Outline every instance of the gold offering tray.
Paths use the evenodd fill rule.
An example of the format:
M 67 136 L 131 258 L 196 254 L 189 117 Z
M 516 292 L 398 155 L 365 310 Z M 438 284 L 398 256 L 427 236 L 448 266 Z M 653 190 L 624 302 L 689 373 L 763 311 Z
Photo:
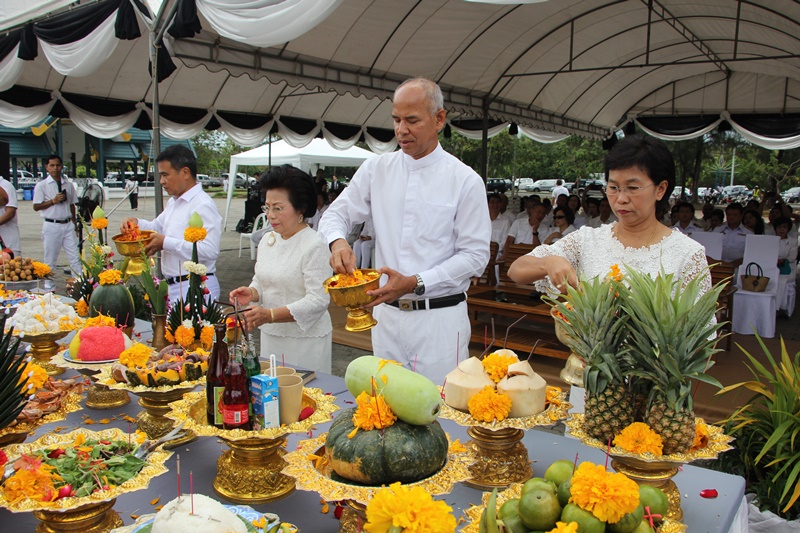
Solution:
M 483 493 L 481 506 L 472 505 L 469 509 L 465 510 L 465 514 L 469 523 L 462 529 L 462 533 L 479 533 L 480 517 L 488 502 L 491 493 Z M 522 484 L 518 483 L 511 486 L 506 490 L 497 493 L 497 504 L 498 510 L 506 501 L 521 497 Z M 687 526 L 677 521 L 667 518 L 662 523 L 658 529 L 659 533 L 683 533 L 687 531 Z
M 82 401 L 82 396 L 73 392 L 68 395 L 59 409 L 42 417 L 34 422 L 26 423 L 20 423 L 12 426 L 8 426 L 0 430 L 0 447 L 24 442 L 28 435 L 32 433 L 45 424 L 61 421 L 66 419 L 69 413 L 76 412 L 81 410 L 80 402 Z
M 87 389 L 86 407 L 99 410 L 113 409 L 127 405 L 130 401 L 128 394 L 122 390 L 109 390 L 106 386 L 97 383 L 97 374 L 103 370 L 107 370 L 110 373 L 112 365 L 117 361 L 102 363 L 96 363 L 67 360 L 64 356 L 69 350 L 61 350 L 49 360 L 49 364 L 62 368 L 67 368 L 79 371 L 83 375 L 88 376 L 93 382 Z

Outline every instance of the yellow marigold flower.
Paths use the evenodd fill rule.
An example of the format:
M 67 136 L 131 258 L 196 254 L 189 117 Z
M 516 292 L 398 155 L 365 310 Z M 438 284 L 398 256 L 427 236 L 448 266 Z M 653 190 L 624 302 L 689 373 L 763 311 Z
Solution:
M 639 503 L 639 489 L 637 483 L 622 474 L 607 472 L 603 466 L 585 462 L 579 465 L 572 478 L 571 491 L 571 501 L 583 509 L 592 513 L 595 517 L 604 522 L 611 523 L 617 522 L 625 515 L 635 510 Z
M 546 405 L 561 405 L 560 393 L 562 393 L 562 389 L 560 387 L 550 386 L 546 386 Z
M 356 428 L 349 436 L 354 436 L 358 429 L 366 430 L 379 429 L 390 426 L 398 419 L 381 395 L 371 396 L 364 391 L 356 398 L 357 408 L 353 416 L 353 423 Z
M 104 217 L 100 218 L 92 219 L 91 223 L 91 227 L 99 230 L 104 229 L 108 227 L 108 219 Z
M 12 503 L 15 503 L 25 499 L 29 499 L 41 502 L 47 502 L 54 501 L 57 497 L 58 493 L 55 489 L 54 478 L 49 465 L 43 464 L 34 469 L 22 468 L 18 470 L 9 478 L 5 482 L 3 491 L 5 499 Z
M 166 340 L 170 343 L 174 343 L 175 339 L 173 334 L 170 328 L 167 328 L 165 332 L 165 336 Z
M 205 239 L 207 235 L 207 230 L 202 227 L 197 228 L 191 227 L 187 227 L 184 233 L 184 239 L 185 241 L 194 243 Z
M 185 347 L 193 343 L 195 339 L 195 333 L 193 328 L 188 328 L 181 324 L 176 330 L 174 336 L 175 341 L 180 345 Z
M 656 455 L 662 455 L 663 442 L 661 436 L 653 431 L 647 424 L 640 422 L 634 422 L 622 430 L 614 439 L 613 444 L 629 452 L 638 454 L 649 453 Z
M 519 362 L 516 357 L 508 355 L 502 355 L 495 353 L 491 353 L 482 360 L 482 364 L 484 369 L 492 380 L 496 383 L 500 381 L 506 376 L 509 365 Z
M 456 439 L 455 441 L 451 442 L 448 448 L 448 453 L 461 453 L 466 452 L 466 448 L 460 441 L 460 439 Z
M 88 306 L 84 298 L 82 296 L 76 304 L 76 313 L 80 316 L 85 317 L 89 315 L 89 311 Z
M 49 377 L 46 370 L 37 364 L 30 361 L 28 361 L 18 382 L 24 384 L 23 388 L 27 394 L 32 394 L 36 392 L 48 381 Z
M 468 408 L 471 415 L 477 420 L 489 423 L 495 420 L 501 421 L 507 418 L 510 412 L 511 406 L 511 400 L 507 395 L 499 393 L 491 387 L 486 386 L 483 390 L 468 400 Z
M 121 279 L 121 271 L 114 269 L 103 270 L 98 276 L 100 285 L 108 285 L 117 284 Z
M 360 270 L 356 270 L 351 274 L 340 274 L 326 286 L 326 291 L 330 288 L 340 288 L 356 286 L 368 283 L 380 277 L 380 273 L 376 272 L 365 272 Z
M 140 368 L 145 368 L 148 361 L 152 353 L 152 349 L 144 344 L 139 343 L 135 343 L 130 347 L 122 352 L 119 359 L 120 363 L 131 369 Z
M 368 504 L 366 509 L 367 521 L 364 529 L 369 533 L 387 533 L 392 527 L 396 527 L 407 533 L 454 533 L 456 526 L 456 521 L 452 513 L 452 508 L 442 501 L 437 501 L 421 487 L 415 487 L 409 488 L 397 482 L 386 488 L 379 490 Z
M 548 533 L 578 533 L 578 523 L 574 522 L 566 523 L 560 521 L 556 523 L 556 527 L 549 531 Z
M 690 451 L 692 451 L 704 448 L 708 445 L 710 435 L 707 426 L 704 422 L 696 422 L 696 432 L 694 441 Z
M 623 275 L 618 264 L 615 264 L 610 267 L 610 271 L 606 278 L 619 282 L 623 281 Z
M 47 264 L 35 261 L 33 261 L 32 264 L 34 273 L 36 277 L 41 278 L 46 276 L 50 274 L 51 270 Z
M 133 440 L 138 444 L 142 444 L 146 439 L 147 441 L 147 435 L 144 431 L 140 430 L 137 429 L 134 433 L 133 436 Z
M 209 349 L 212 347 L 214 339 L 214 331 L 213 326 L 206 326 L 201 329 L 200 338 L 201 343 L 204 348 Z
M 116 322 L 114 318 L 110 316 L 100 314 L 96 316 L 86 319 L 84 326 L 86 327 L 101 326 L 105 326 L 116 327 Z

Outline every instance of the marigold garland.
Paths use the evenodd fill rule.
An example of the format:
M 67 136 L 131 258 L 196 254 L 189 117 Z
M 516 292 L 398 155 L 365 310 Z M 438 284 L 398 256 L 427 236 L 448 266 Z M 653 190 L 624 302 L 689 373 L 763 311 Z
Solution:
M 171 329 L 167 328 L 165 332 L 165 336 L 166 340 L 170 343 L 175 343 L 175 339 L 173 334 L 172 333 Z
M 200 341 L 203 347 L 209 349 L 213 346 L 214 336 L 214 331 L 213 326 L 206 326 L 201 329 L 200 337 Z
M 123 351 L 120 355 L 119 362 L 130 369 L 141 368 L 145 368 L 148 361 L 152 353 L 151 348 L 141 343 L 134 343 L 131 347 Z
M 112 327 L 116 327 L 116 322 L 114 318 L 110 316 L 100 314 L 96 316 L 86 319 L 83 327 L 107 326 Z
M 519 361 L 516 357 L 508 355 L 502 355 L 495 353 L 491 353 L 482 360 L 482 364 L 484 369 L 492 380 L 496 383 L 500 382 L 506 375 L 508 370 L 509 365 L 519 362 Z
M 111 285 L 119 283 L 121 279 L 121 272 L 116 269 L 110 269 L 102 271 L 98 276 L 100 285 Z
M 51 273 L 51 269 L 47 264 L 35 261 L 33 261 L 32 264 L 34 274 L 39 278 L 43 278 Z
M 32 394 L 36 392 L 48 381 L 49 377 L 46 370 L 42 367 L 29 359 L 17 384 L 24 383 L 24 388 L 26 393 Z
M 696 429 L 695 438 L 692 446 L 689 451 L 693 451 L 705 448 L 708 444 L 710 436 L 707 426 L 705 422 L 700 421 L 696 423 Z
M 574 522 L 566 523 L 560 521 L 556 523 L 556 527 L 549 531 L 548 533 L 578 533 L 578 523 Z
M 507 418 L 510 412 L 511 406 L 511 400 L 507 395 L 499 393 L 490 386 L 486 386 L 483 390 L 473 396 L 468 402 L 468 408 L 471 415 L 477 420 L 489 423 L 495 420 L 501 421 Z
M 183 323 L 177 327 L 177 328 L 174 334 L 174 342 L 184 347 L 185 347 L 193 343 L 195 339 L 195 333 L 193 327 L 186 327 Z
M 407 533 L 454 533 L 456 526 L 456 521 L 452 513 L 452 508 L 442 501 L 437 501 L 421 487 L 408 488 L 397 482 L 377 492 L 366 508 L 367 522 L 364 529 L 370 533 L 386 533 L 393 527 L 398 527 Z
M 108 219 L 104 217 L 100 217 L 102 218 L 98 218 L 92 219 L 91 223 L 91 227 L 94 229 L 98 229 L 99 230 L 104 229 L 108 227 Z
M 651 429 L 647 424 L 640 422 L 634 422 L 629 425 L 620 432 L 614 439 L 613 444 L 629 452 L 639 454 L 650 453 L 661 456 L 663 452 L 663 444 L 662 437 Z
M 581 508 L 592 513 L 595 517 L 604 522 L 613 523 L 617 522 L 627 514 L 634 511 L 639 504 L 639 489 L 637 483 L 622 474 L 607 472 L 603 466 L 585 462 L 579 465 L 572 478 L 571 489 L 571 500 Z
M 381 429 L 393 425 L 397 418 L 381 395 L 370 396 L 366 391 L 363 391 L 356 399 L 357 407 L 352 419 L 355 428 L 347 437 L 352 438 L 357 433 L 358 429 L 366 430 Z
M 89 315 L 89 309 L 85 300 L 82 296 L 76 304 L 75 309 L 76 307 L 76 312 L 80 317 L 85 317 Z
M 184 233 L 184 240 L 188 242 L 195 243 L 201 241 L 205 239 L 207 235 L 207 230 L 202 227 L 197 228 L 191 227 L 187 227 Z

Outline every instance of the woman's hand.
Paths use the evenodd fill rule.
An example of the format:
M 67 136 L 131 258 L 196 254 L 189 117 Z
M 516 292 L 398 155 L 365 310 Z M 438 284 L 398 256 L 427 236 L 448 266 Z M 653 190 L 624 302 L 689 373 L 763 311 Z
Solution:
M 557 256 L 544 257 L 546 273 L 553 285 L 562 293 L 566 293 L 567 284 L 577 288 L 578 281 L 576 271 L 568 261 L 562 257 Z
M 236 301 L 240 305 L 248 305 L 253 299 L 253 294 L 250 287 L 241 286 L 234 290 L 230 292 L 229 296 L 229 300 L 231 305 L 236 305 Z
M 255 306 L 245 310 L 244 315 L 248 332 L 253 329 L 270 322 L 270 314 L 269 309 L 261 306 Z

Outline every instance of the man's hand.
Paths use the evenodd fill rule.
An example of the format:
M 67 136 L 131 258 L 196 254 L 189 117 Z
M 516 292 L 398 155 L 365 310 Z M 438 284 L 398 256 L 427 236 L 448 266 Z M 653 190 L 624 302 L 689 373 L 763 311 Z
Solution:
M 417 285 L 417 281 L 415 276 L 406 276 L 394 270 L 386 267 L 377 270 L 382 274 L 388 276 L 388 282 L 383 286 L 375 290 L 367 291 L 367 295 L 376 296 L 375 300 L 368 304 L 361 306 L 365 309 L 371 308 L 382 303 L 391 302 L 395 301 L 405 295 L 413 292 Z
M 66 192 L 62 191 L 56 195 L 54 199 L 55 203 L 59 204 L 64 202 L 67 198 Z
M 164 235 L 156 233 L 152 233 L 152 238 L 148 244 L 144 248 L 146 255 L 151 256 L 162 250 L 165 237 Z
M 121 233 L 126 233 L 130 227 L 134 226 L 138 226 L 138 219 L 134 217 L 124 218 L 120 226 Z
M 345 239 L 338 239 L 332 243 L 331 248 L 330 264 L 336 274 L 351 273 L 356 269 L 355 256 L 354 252 Z

